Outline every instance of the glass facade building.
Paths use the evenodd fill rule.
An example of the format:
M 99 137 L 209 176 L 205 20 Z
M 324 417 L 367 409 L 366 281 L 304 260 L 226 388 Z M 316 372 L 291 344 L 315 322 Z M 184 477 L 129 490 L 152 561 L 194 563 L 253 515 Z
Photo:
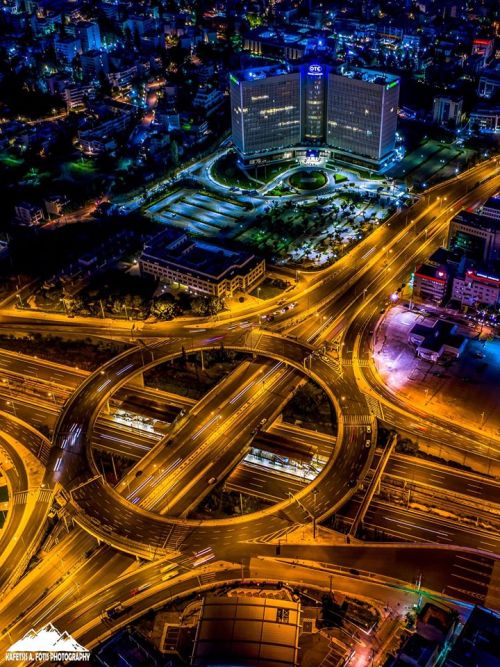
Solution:
M 235 75 L 230 75 L 230 84 L 233 142 L 242 155 L 246 155 L 285 148 L 300 143 L 301 135 L 301 120 L 302 114 L 300 89 L 301 85 L 299 72 L 272 66 L 254 70 L 246 70 Z
M 337 72 L 330 72 L 328 80 L 327 124 L 327 144 L 337 149 L 375 160 L 380 160 L 392 152 L 395 146 L 395 138 L 397 126 L 397 108 L 399 97 L 399 79 L 393 76 L 359 68 L 341 69 Z
M 230 85 L 233 141 L 244 161 L 251 164 L 274 159 L 283 159 L 301 155 L 299 147 L 315 146 L 330 150 L 330 157 L 375 169 L 388 161 L 393 154 L 397 125 L 397 108 L 399 97 L 399 79 L 395 76 L 366 69 L 343 66 L 335 69 L 321 63 L 309 63 L 298 67 L 274 66 L 242 71 L 230 75 Z
M 303 67 L 301 73 L 302 77 L 304 106 L 302 138 L 304 142 L 323 143 L 325 139 L 325 80 L 326 68 L 320 64 L 311 64 Z

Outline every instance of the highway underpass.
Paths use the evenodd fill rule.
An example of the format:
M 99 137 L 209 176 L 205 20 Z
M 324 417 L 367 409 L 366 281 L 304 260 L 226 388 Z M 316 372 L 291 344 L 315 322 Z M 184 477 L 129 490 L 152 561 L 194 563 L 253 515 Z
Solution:
M 276 556 L 276 545 L 264 544 L 253 539 L 293 528 L 326 516 L 340 506 L 354 491 L 341 486 L 352 474 L 359 480 L 367 469 L 372 449 L 365 447 L 366 427 L 380 417 L 381 403 L 377 395 L 365 394 L 366 389 L 360 380 L 359 368 L 366 368 L 359 361 L 365 359 L 354 346 L 359 333 L 379 311 L 381 301 L 416 260 L 427 255 L 438 242 L 449 211 L 433 211 L 424 197 L 422 217 L 408 231 L 415 231 L 415 243 L 408 243 L 410 237 L 398 236 L 398 230 L 405 231 L 404 215 L 392 221 L 392 227 L 383 233 L 393 237 L 394 257 L 388 264 L 393 273 L 380 276 L 375 263 L 364 264 L 362 272 L 354 265 L 350 278 L 347 269 L 333 269 L 311 289 L 293 315 L 294 334 L 314 345 L 284 339 L 256 330 L 239 340 L 218 325 L 218 329 L 236 349 L 256 350 L 259 354 L 283 360 L 304 371 L 325 388 L 336 408 L 339 420 L 338 442 L 330 462 L 318 479 L 288 502 L 277 504 L 261 523 L 250 516 L 242 521 L 229 520 L 209 525 L 153 516 L 135 507 L 131 511 L 111 488 L 106 488 L 93 467 L 91 453 L 91 427 L 111 385 L 116 386 L 116 372 L 122 370 L 121 359 L 113 360 L 81 385 L 76 395 L 81 404 L 71 398 L 61 418 L 46 480 L 51 483 L 61 482 L 67 490 L 79 483 L 84 485 L 72 493 L 74 500 L 68 504 L 68 515 L 92 534 L 126 552 L 137 553 L 142 543 L 150 547 L 140 553 L 143 558 L 154 559 L 165 553 L 193 553 L 210 543 L 216 558 L 232 558 L 234 577 L 244 576 L 244 559 L 251 555 Z M 317 562 L 336 563 L 361 571 L 381 573 L 384 568 L 408 583 L 422 575 L 423 587 L 454 599 L 489 603 L 491 580 L 495 581 L 495 557 L 489 553 L 458 549 L 452 545 L 443 548 L 411 545 L 350 545 L 330 547 L 281 544 L 281 557 L 289 559 L 308 558 Z M 98 619 L 99 610 L 95 598 L 85 600 L 86 616 L 68 618 L 67 628 L 89 645 L 102 639 L 104 631 Z M 467 183 L 491 175 L 491 166 L 481 165 L 468 174 L 432 191 L 447 193 L 458 202 L 467 190 Z M 109 591 L 109 601 L 123 600 L 125 585 L 129 586 L 129 576 L 116 577 L 130 566 L 133 559 L 121 552 L 113 557 L 113 585 Z M 134 370 L 153 365 L 166 349 L 171 351 L 183 337 L 142 348 L 142 364 L 139 352 L 132 353 Z M 144 596 L 145 605 L 164 604 L 178 590 L 196 590 L 194 577 L 176 579 L 154 597 L 153 592 Z M 103 573 L 104 581 L 111 548 L 103 547 L 98 557 L 88 559 L 89 567 Z M 466 205 L 498 188 L 498 178 L 477 187 L 462 203 Z M 28 617 L 16 627 L 15 636 L 20 636 L 23 625 L 59 616 L 41 602 L 43 609 L 36 618 Z M 338 339 L 341 353 L 334 356 L 322 351 L 320 343 L 331 338 Z M 122 622 L 145 612 L 140 600 Z M 81 330 L 105 333 L 105 325 L 90 324 Z M 60 616 L 71 606 L 69 598 L 58 605 Z M 162 335 L 158 329 L 141 331 L 141 337 Z M 312 492 L 315 484 L 318 488 L 317 517 L 313 515 L 316 499 Z M 78 540 L 95 541 L 78 528 Z M 333 289 L 333 280 L 342 282 L 346 289 Z M 105 508 L 108 500 L 116 509 L 108 513 Z M 361 259 L 367 245 L 353 254 Z M 316 323 L 310 315 L 313 309 L 318 313 Z M 159 540 L 148 529 L 158 529 Z M 351 288 L 355 291 L 355 299 L 346 292 Z M 130 522 L 132 529 L 129 533 L 124 529 Z M 93 586 L 82 579 L 82 587 Z M 333 470 L 327 487 L 326 477 Z M 83 578 L 88 568 L 82 566 Z M 4 630 L 2 642 L 8 641 Z M 343 338 L 345 352 L 340 346 Z
M 296 496 L 256 515 L 247 515 L 241 518 L 196 522 L 160 517 L 122 500 L 111 488 L 104 485 L 92 459 L 90 446 L 92 427 L 99 410 L 113 392 L 133 375 L 180 353 L 185 340 L 180 339 L 126 352 L 109 362 L 85 381 L 67 404 L 57 427 L 46 480 L 50 484 L 60 483 L 71 492 L 71 504 L 76 508 L 75 521 L 97 536 L 128 552 L 152 558 L 183 548 L 198 548 L 212 533 L 223 543 L 233 540 L 236 535 L 250 539 L 310 521 L 314 511 L 317 518 L 327 515 L 354 492 L 349 479 L 360 479 L 369 462 L 371 450 L 365 447 L 367 427 L 375 428 L 375 422 L 359 404 L 359 399 L 344 402 L 341 409 L 330 387 L 330 367 L 321 359 L 311 358 L 310 369 L 304 369 L 304 362 L 310 355 L 311 347 L 261 331 L 226 335 L 224 342 L 225 348 L 246 351 L 283 361 L 308 375 L 322 387 L 340 415 L 338 439 L 343 438 L 342 415 L 354 411 L 352 422 L 346 432 L 348 447 L 341 457 L 336 457 L 336 451 L 318 478 Z M 220 346 L 220 339 L 191 340 L 193 350 Z M 87 470 L 86 479 L 81 474 L 85 465 Z

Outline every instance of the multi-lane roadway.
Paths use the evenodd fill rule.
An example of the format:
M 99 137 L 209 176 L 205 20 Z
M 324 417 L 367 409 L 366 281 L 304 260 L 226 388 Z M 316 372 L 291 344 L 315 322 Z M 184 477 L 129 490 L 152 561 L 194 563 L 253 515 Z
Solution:
M 278 318 L 275 326 L 298 340 L 259 330 L 229 332 L 223 316 L 209 335 L 186 334 L 185 324 L 144 326 L 140 330 L 140 338 L 170 336 L 170 339 L 125 352 L 82 381 L 68 400 L 58 422 L 44 481 L 49 489 L 63 487 L 69 496 L 69 515 L 88 532 L 123 551 L 153 559 L 165 554 L 198 552 L 210 545 L 215 559 L 228 558 L 237 564 L 250 554 L 275 555 L 274 546 L 261 543 L 261 538 L 318 519 L 338 510 L 355 491 L 370 466 L 374 445 L 366 446 L 369 433 L 375 442 L 376 417 L 380 409 L 378 387 L 366 391 L 370 331 L 391 291 L 401 282 L 407 271 L 439 245 L 453 212 L 484 199 L 500 187 L 496 161 L 488 161 L 450 182 L 437 186 L 414 207 L 393 217 L 333 267 L 315 275 L 302 275 L 296 288 L 288 297 L 298 304 Z M 225 346 L 247 351 L 281 362 L 311 377 L 322 386 L 335 407 L 338 419 L 337 444 L 323 472 L 307 487 L 262 514 L 215 522 L 192 522 L 159 516 L 130 503 L 103 482 L 93 462 L 91 449 L 94 425 L 99 412 L 113 393 L 135 375 L 177 353 L 188 340 L 192 349 L 219 346 L 222 335 Z M 330 547 L 282 545 L 280 557 L 328 562 L 412 582 L 418 577 L 425 588 L 470 601 L 486 601 L 494 564 L 493 556 L 455 548 L 377 545 Z M 88 607 L 65 619 L 65 626 L 91 645 L 104 634 L 95 599 L 100 594 L 91 578 L 79 584 L 91 597 L 80 594 Z M 117 577 L 131 566 L 130 556 L 119 553 L 111 560 L 108 553 L 88 559 L 81 571 L 103 572 L 103 580 L 114 578 L 104 600 L 116 602 L 131 594 L 122 587 L 127 578 Z M 19 627 L 7 623 L 3 636 L 5 642 L 8 632 L 20 637 L 23 623 L 42 623 L 62 613 L 70 605 L 39 600 L 39 615 L 29 613 Z M 194 588 L 193 562 L 186 562 L 186 575 L 166 586 L 168 593 L 151 588 L 135 606 L 134 615 L 159 598 L 164 599 L 177 587 Z M 106 335 L 109 323 L 86 323 L 64 322 L 66 329 Z M 7 327 L 38 326 L 35 320 L 9 314 L 2 316 Z M 272 304 L 265 310 L 254 309 L 241 315 L 252 322 L 276 307 Z M 481 436 L 457 427 L 462 438 L 472 439 L 481 449 Z M 432 416 L 436 428 L 450 433 L 450 424 Z M 407 418 L 412 412 L 407 406 L 396 405 L 394 413 Z M 61 322 L 44 322 L 46 331 L 61 330 Z M 78 528 L 75 533 L 79 540 L 94 540 Z M 130 338 L 133 332 L 121 329 L 114 333 Z M 334 348 L 331 354 L 324 347 L 325 341 Z M 430 416 L 418 413 L 418 419 L 426 420 Z

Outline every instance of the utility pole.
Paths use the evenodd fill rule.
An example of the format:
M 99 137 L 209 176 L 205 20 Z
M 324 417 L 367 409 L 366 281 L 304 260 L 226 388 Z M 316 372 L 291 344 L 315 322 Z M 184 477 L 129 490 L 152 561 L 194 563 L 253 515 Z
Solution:
M 313 492 L 314 503 L 313 514 L 313 539 L 316 540 L 316 507 L 317 493 L 318 493 L 317 489 L 314 489 Z

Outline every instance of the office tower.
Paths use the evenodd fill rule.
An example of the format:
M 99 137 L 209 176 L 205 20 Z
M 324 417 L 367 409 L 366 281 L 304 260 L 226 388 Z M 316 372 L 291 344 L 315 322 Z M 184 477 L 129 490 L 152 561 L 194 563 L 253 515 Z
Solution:
M 289 147 L 299 143 L 301 139 L 301 115 L 300 72 L 290 70 L 283 66 L 273 66 L 241 71 L 230 75 L 230 86 L 233 142 L 243 156 L 262 153 Z
M 395 76 L 365 69 L 343 66 L 334 72 L 330 72 L 328 79 L 327 108 L 327 144 L 343 153 L 354 154 L 374 162 L 374 167 L 394 150 L 397 125 L 397 108 L 399 97 L 399 79 Z
M 244 162 L 251 164 L 262 162 L 307 157 L 312 146 L 319 151 L 318 156 L 322 159 L 332 159 L 357 165 L 370 170 L 379 170 L 388 165 L 393 158 L 397 124 L 397 108 L 399 96 L 399 79 L 395 76 L 365 69 L 344 66 L 334 69 L 320 62 L 311 62 L 299 67 L 275 66 L 243 71 L 230 75 L 231 105 L 233 141 Z

